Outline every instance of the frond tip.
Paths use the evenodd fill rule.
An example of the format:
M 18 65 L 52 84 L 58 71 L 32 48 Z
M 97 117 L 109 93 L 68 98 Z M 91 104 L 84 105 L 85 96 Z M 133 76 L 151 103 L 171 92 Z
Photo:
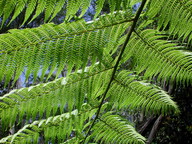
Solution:
M 109 97 L 111 102 L 114 103 L 114 106 L 120 109 L 122 108 L 126 108 L 128 107 L 133 110 L 141 110 L 147 114 L 160 114 L 164 115 L 173 114 L 178 114 L 179 112 L 178 106 L 176 104 L 168 94 L 164 91 L 158 87 L 152 84 L 137 80 L 137 76 L 134 76 L 131 72 L 123 70 L 116 77 L 110 90 L 109 93 L 108 97 Z

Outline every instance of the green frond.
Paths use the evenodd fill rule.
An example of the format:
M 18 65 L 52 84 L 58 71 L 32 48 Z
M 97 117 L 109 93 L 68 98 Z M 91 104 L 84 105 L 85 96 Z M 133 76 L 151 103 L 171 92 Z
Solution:
M 147 29 L 140 32 L 135 32 L 128 44 L 127 48 L 125 53 L 130 55 L 124 55 L 123 62 L 127 61 L 130 57 L 132 54 L 134 61 L 135 70 L 139 72 L 139 73 L 145 71 L 144 76 L 147 78 L 152 78 L 157 76 L 159 80 L 176 81 L 178 85 L 179 84 L 188 85 L 192 83 L 192 53 L 187 51 L 180 50 L 180 46 L 177 45 L 177 43 L 173 43 L 166 40 L 163 40 L 164 36 L 159 32 L 155 30 L 149 29 Z
M 7 34 L 0 35 L 0 81 L 5 80 L 7 84 L 11 79 L 14 79 L 14 83 L 18 79 L 24 69 L 26 69 L 26 80 L 32 73 L 35 81 L 39 73 L 41 73 L 41 81 L 43 80 L 46 72 L 49 71 L 48 79 L 56 70 L 56 77 L 58 77 L 63 69 L 66 67 L 69 74 L 73 70 L 77 70 L 80 68 L 84 68 L 88 63 L 90 59 L 92 63 L 98 61 L 102 61 L 104 48 L 109 52 L 118 48 L 118 41 L 121 36 L 124 32 L 126 27 L 129 25 L 132 20 L 129 13 L 121 12 L 102 16 L 98 19 L 92 22 L 87 23 L 83 20 L 70 23 L 64 23 L 59 25 L 49 24 L 42 25 L 41 27 L 29 29 L 19 30 L 12 30 Z
M 0 118 L 2 121 L 4 129 L 14 124 L 16 120 L 20 122 L 25 116 L 26 120 L 33 119 L 33 120 L 37 118 L 37 116 L 40 118 L 46 117 L 67 111 L 71 111 L 74 109 L 82 110 L 82 105 L 85 101 L 90 103 L 94 102 L 97 107 L 97 97 L 103 94 L 103 93 L 111 75 L 112 68 L 103 69 L 97 68 L 93 68 L 90 71 L 87 67 L 84 72 L 80 71 L 75 74 L 74 73 L 70 75 L 66 78 L 59 78 L 54 81 L 43 84 L 39 84 L 35 86 L 30 86 L 32 87 L 13 90 L 9 93 L 0 98 Z
M 12 13 L 14 9 L 12 8 L 16 6 L 16 1 L 14 0 L 7 1 L 5 0 L 1 0 L 1 8 L 0 12 L 1 16 L 0 14 L 1 17 L 3 13 L 3 17 L 2 24 L 6 23 L 5 22 L 11 14 Z M 22 9 L 22 5 L 21 3 L 21 7 Z
M 12 143 L 17 144 L 34 143 L 38 143 L 40 135 L 44 137 L 46 144 L 48 141 L 53 143 L 57 142 L 57 143 L 65 141 L 67 139 L 73 138 L 72 134 L 73 135 L 77 136 L 76 137 L 81 139 L 83 136 L 82 134 L 86 120 L 90 120 L 96 111 L 96 109 L 90 109 L 85 111 L 80 112 L 77 110 L 75 110 L 70 113 L 66 113 L 45 119 L 37 121 L 34 121 L 33 123 L 25 125 L 25 126 L 13 135 L 0 139 L 0 143 Z M 76 142 L 79 139 L 75 139 Z
M 170 1 L 164 0 L 151 0 L 147 14 L 148 17 L 152 19 L 158 19 L 158 29 L 163 29 L 173 35 L 173 36 L 183 40 L 183 41 L 187 39 L 187 42 L 191 44 L 192 42 L 192 32 L 191 34 L 192 28 L 192 1 L 190 0 L 168 0 Z
M 179 111 L 177 106 L 175 103 L 167 93 L 156 86 L 152 84 L 137 80 L 138 78 L 130 72 L 124 70 L 119 73 L 116 77 L 111 88 L 110 88 L 108 96 L 110 100 L 109 101 L 113 104 L 114 102 L 114 107 L 119 108 L 117 109 L 127 108 L 135 110 L 144 112 L 146 114 L 160 114 L 165 115 L 169 114 L 178 113 Z
M 29 23 L 39 16 L 42 13 L 44 13 L 44 20 L 45 22 L 50 21 L 60 12 L 63 7 L 65 11 L 66 10 L 65 20 L 68 21 L 72 18 L 76 17 L 76 14 L 80 12 L 79 17 L 80 18 L 85 14 L 90 5 L 92 0 L 8 0 L 10 1 L 1 0 L 0 3 L 0 16 L 3 16 L 2 26 L 8 18 L 11 17 L 10 23 L 22 13 L 25 9 L 25 14 L 23 23 L 21 24 Z M 113 12 L 116 10 L 127 10 L 128 6 L 130 7 L 135 4 L 139 0 L 117 0 L 119 1 L 113 0 L 109 1 L 111 12 Z M 100 13 L 103 7 L 106 0 L 97 0 L 96 5 L 96 13 L 95 17 L 97 17 Z
M 93 132 L 91 135 L 92 138 L 97 142 L 107 144 L 117 143 L 120 144 L 144 144 L 146 139 L 138 133 L 136 131 L 134 127 L 127 122 L 127 120 L 124 120 L 117 115 L 111 115 L 111 113 L 106 113 L 100 118 L 93 128 Z

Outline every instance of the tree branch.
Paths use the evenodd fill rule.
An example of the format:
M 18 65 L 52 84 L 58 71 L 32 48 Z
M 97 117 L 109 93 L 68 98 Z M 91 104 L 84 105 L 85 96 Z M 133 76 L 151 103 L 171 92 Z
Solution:
M 153 116 L 149 118 L 143 125 L 138 132 L 141 134 L 145 133 L 144 132 L 151 123 L 155 118 L 154 116 Z
M 147 144 L 151 144 L 158 130 L 160 124 L 161 124 L 163 117 L 164 116 L 160 115 L 155 122 L 149 135 L 147 142 Z M 163 88 L 166 92 L 167 90 L 170 95 L 173 93 L 174 88 L 174 84 L 169 84 L 168 91 L 166 86 L 167 84 L 166 80 L 164 80 Z
M 157 132 L 158 128 L 161 123 L 163 117 L 164 116 L 160 115 L 155 122 L 149 136 L 147 142 L 147 144 L 151 144 L 153 140 L 155 135 Z

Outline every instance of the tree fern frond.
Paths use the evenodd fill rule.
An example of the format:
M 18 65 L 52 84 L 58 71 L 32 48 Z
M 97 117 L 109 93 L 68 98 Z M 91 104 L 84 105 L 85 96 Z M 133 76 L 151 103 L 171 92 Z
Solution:
M 13 7 L 16 7 L 16 1 L 15 0 L 12 0 L 8 1 L 2 1 L 2 8 L 1 6 L 2 10 L 1 8 L 0 12 L 1 10 L 0 14 L 4 14 L 3 15 L 2 25 L 3 25 L 13 11 L 14 10 Z
M 117 49 L 118 40 L 125 31 L 125 26 L 129 25 L 132 20 L 128 13 L 119 12 L 121 13 L 117 13 L 103 16 L 99 19 L 89 23 L 87 23 L 84 21 L 79 21 L 68 24 L 63 23 L 59 25 L 49 24 L 45 24 L 38 28 L 19 30 L 11 30 L 10 33 L 6 34 L 0 36 L 0 81 L 2 81 L 6 74 L 6 82 L 7 84 L 14 75 L 14 81 L 16 81 L 20 75 L 22 71 L 26 68 L 26 80 L 32 72 L 35 77 L 36 78 L 40 68 L 42 69 L 42 73 L 41 78 L 43 78 L 47 70 L 50 68 L 51 71 L 47 79 L 51 76 L 54 71 L 57 70 L 56 77 L 58 77 L 60 73 L 64 68 L 67 64 L 67 70 L 69 74 L 73 68 L 77 70 L 81 67 L 85 67 L 91 58 L 93 63 L 97 60 L 102 61 L 103 53 L 103 49 L 108 49 L 109 53 L 112 50 Z
M 81 132 L 82 132 L 84 128 L 84 124 L 87 120 L 91 119 L 94 114 L 96 111 L 96 109 L 90 109 L 85 111 L 81 111 L 75 110 L 69 113 L 66 113 L 45 119 L 37 121 L 35 121 L 32 123 L 24 126 L 24 127 L 14 134 L 7 137 L 0 139 L 0 143 L 14 143 L 18 144 L 33 143 L 38 143 L 39 136 L 43 136 L 43 139 L 44 137 L 46 143 L 49 141 L 53 143 L 57 142 L 61 142 L 67 139 L 68 138 L 72 137 L 71 134 L 74 133 L 77 138 L 81 138 L 82 137 Z
M 108 96 L 110 100 L 111 104 L 112 102 L 115 108 L 116 107 L 120 109 L 129 107 L 129 109 L 138 110 L 136 111 L 140 110 L 147 114 L 159 114 L 166 115 L 172 113 L 178 113 L 179 111 L 177 106 L 175 103 L 167 93 L 156 86 L 149 83 L 146 83 L 142 81 L 138 81 L 136 76 L 131 73 L 131 72 L 123 70 L 116 77 L 111 88 L 110 89 Z
M 93 128 L 93 133 L 91 134 L 91 138 L 92 136 L 96 142 L 109 144 L 113 143 L 126 144 L 144 144 L 145 142 L 145 138 L 138 133 L 136 131 L 132 125 L 131 125 L 126 121 L 121 118 L 117 115 L 111 115 L 111 113 L 107 112 L 109 113 L 104 114 L 95 125 Z
M 72 74 L 66 78 L 60 78 L 54 81 L 47 83 L 29 87 L 30 88 L 24 88 L 16 90 L 13 90 L 9 93 L 0 98 L 0 117 L 2 121 L 4 128 L 11 126 L 19 117 L 18 122 L 20 122 L 24 116 L 27 120 L 31 119 L 29 118 L 36 119 L 38 115 L 39 118 L 45 117 L 49 117 L 50 115 L 54 115 L 59 112 L 59 113 L 63 113 L 65 111 L 71 111 L 75 109 L 81 110 L 81 106 L 85 101 L 89 102 L 93 101 L 104 92 L 106 85 L 111 74 L 112 68 L 102 69 L 104 70 L 98 69 L 99 70 L 93 69 L 87 71 L 89 72 L 83 72 L 79 71 L 77 74 Z
M 4 24 L 7 19 L 11 16 L 10 24 L 22 11 L 26 10 L 24 19 L 22 25 L 26 23 L 26 22 L 30 22 L 39 16 L 40 14 L 44 12 L 44 21 L 46 22 L 51 20 L 55 17 L 57 13 L 61 11 L 62 8 L 66 5 L 65 11 L 66 9 L 66 13 L 65 20 L 69 21 L 72 18 L 78 13 L 76 12 L 80 12 L 79 17 L 82 17 L 86 12 L 90 5 L 92 0 L 41 0 L 10 0 L 6 2 L 2 0 L 3 5 L 0 2 L 0 7 L 3 9 L 0 9 L 0 16 L 3 16 L 2 26 Z M 130 7 L 138 1 L 139 0 L 118 0 L 118 3 L 113 0 L 111 0 L 109 4 L 110 4 L 111 12 L 115 11 L 116 10 L 127 10 L 127 4 Z M 105 0 L 98 0 L 96 4 L 96 8 L 97 7 L 95 18 L 99 15 L 101 11 L 104 6 Z M 13 13 L 13 16 L 10 15 Z
M 175 37 L 181 38 L 182 40 L 186 40 L 187 38 L 187 42 L 191 44 L 192 40 L 192 32 L 191 34 L 192 29 L 191 24 L 192 26 L 192 4 L 191 0 L 168 0 L 170 1 L 165 0 L 161 0 L 157 1 L 158 0 L 152 0 L 149 6 L 149 9 L 147 15 L 148 16 L 152 19 L 157 18 L 158 20 L 158 29 L 162 29 L 166 30 Z
M 55 4 L 55 8 L 51 16 L 49 21 L 50 21 L 62 10 L 63 4 L 64 4 L 66 0 L 60 0 Z M 31 21 L 37 17 L 35 15 Z M 86 8 L 87 7 L 83 8 L 86 9 Z M 39 15 L 37 14 L 36 14 L 37 16 Z M 49 17 L 49 15 L 46 16 Z
M 165 79 L 168 81 L 175 81 L 176 79 L 177 84 L 181 84 L 188 85 L 192 83 L 192 53 L 187 51 L 179 50 L 180 47 L 175 43 L 170 42 L 165 40 L 163 40 L 163 36 L 157 31 L 151 29 L 147 29 L 140 32 L 135 32 L 135 35 L 133 35 L 131 40 L 128 45 L 126 51 L 126 53 L 131 53 L 135 59 L 135 70 L 141 72 L 145 71 L 144 76 L 147 78 L 151 78 L 157 76 L 158 76 L 158 79 Z M 124 57 L 124 61 L 131 57 L 129 56 L 128 58 L 125 54 Z
M 44 11 L 46 7 L 46 4 L 47 0 L 38 0 L 38 5 L 36 7 L 35 13 L 33 17 L 29 22 L 30 23 L 32 21 Z M 28 16 L 26 12 L 25 17 L 25 18 L 22 24 L 22 25 L 29 19 L 30 15 L 30 12 Z M 60 3 L 60 7 L 57 9 L 60 11 L 65 1 L 66 0 L 62 1 L 62 3 L 59 2 L 59 0 L 57 4 Z
M 12 10 L 14 10 L 14 13 L 11 20 L 10 20 L 9 24 L 21 13 L 24 8 L 27 1 L 28 0 L 18 0 L 16 4 L 14 6 L 13 4 L 11 8 Z M 5 13 L 7 13 L 7 15 L 7 16 L 4 15 L 3 19 L 4 21 L 2 21 L 2 24 L 4 24 L 5 19 L 6 21 L 11 13 L 8 13 L 6 12 L 9 11 L 5 9 L 4 12 Z M 15 11 L 14 9 L 12 9 L 14 7 L 15 7 Z
M 36 8 L 36 7 L 38 3 L 39 2 L 41 1 L 35 0 L 28 0 L 26 4 L 26 9 L 25 16 L 23 24 L 26 22 L 33 13 Z

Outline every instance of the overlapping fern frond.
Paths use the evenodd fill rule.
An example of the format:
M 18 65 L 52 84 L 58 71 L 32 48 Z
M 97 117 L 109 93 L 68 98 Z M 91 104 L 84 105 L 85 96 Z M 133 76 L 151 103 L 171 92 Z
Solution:
M 85 102 L 98 106 L 99 104 L 98 98 L 100 98 L 105 91 L 111 75 L 113 68 L 109 68 L 105 69 L 91 69 L 90 71 L 76 74 L 72 74 L 66 78 L 61 78 L 49 83 L 41 84 L 27 88 L 17 89 L 19 90 L 14 90 L 0 98 L 0 117 L 2 121 L 4 128 L 6 128 L 12 125 L 17 121 L 20 122 L 25 116 L 26 120 L 39 118 L 48 117 L 51 115 L 55 115 L 58 113 L 62 113 L 66 111 L 71 111 L 75 109 L 82 110 L 81 105 Z M 110 102 L 112 103 L 113 107 L 118 107 L 119 109 L 126 108 L 131 108 L 135 110 L 142 110 L 143 112 L 155 114 L 161 114 L 165 115 L 171 113 L 177 113 L 178 111 L 177 105 L 173 102 L 167 94 L 158 88 L 148 84 L 141 81 L 137 81 L 134 76 L 129 76 L 130 72 L 123 71 L 118 74 L 113 83 L 109 91 L 109 93 L 106 99 L 110 98 Z
M 93 115 L 96 111 L 96 109 L 86 109 L 83 111 L 79 112 L 75 110 L 70 113 L 65 113 L 61 115 L 58 115 L 54 117 L 50 117 L 46 119 L 38 121 L 34 121 L 33 123 L 26 125 L 16 133 L 0 140 L 0 143 L 13 143 L 17 144 L 30 143 L 38 143 L 40 135 L 41 137 L 42 135 L 46 143 L 49 141 L 55 143 L 55 142 L 59 143 L 66 139 L 70 139 L 63 143 L 80 143 L 84 138 L 83 130 L 90 124 L 85 122 L 92 119 Z M 133 126 L 128 122 L 124 120 L 117 115 L 111 115 L 111 113 L 107 113 L 102 116 L 94 127 L 91 136 L 87 139 L 95 142 L 108 143 L 114 142 L 123 143 L 143 144 L 145 142 L 145 138 L 136 132 Z M 74 133 L 75 137 L 71 134 Z
M 62 10 L 63 7 L 66 12 L 65 18 L 68 22 L 71 18 L 76 17 L 82 17 L 86 12 L 90 5 L 92 1 L 93 0 L 11 0 L 7 1 L 5 0 L 1 0 L 0 3 L 0 16 L 3 16 L 3 19 L 2 24 L 4 24 L 7 19 L 11 16 L 11 18 L 10 22 L 11 22 L 23 12 L 25 12 L 24 20 L 22 25 L 27 22 L 28 23 L 35 19 L 36 18 L 42 13 L 44 13 L 44 20 L 45 22 L 50 21 Z M 131 6 L 137 2 L 139 1 L 137 0 L 117 0 L 119 1 L 114 0 L 110 0 L 109 3 L 111 12 L 113 12 L 116 10 L 120 10 L 125 9 L 125 11 L 129 5 L 129 7 Z M 95 17 L 97 17 L 100 13 L 106 1 L 104 0 L 98 0 L 94 3 L 96 3 L 96 12 Z M 78 16 L 75 15 L 78 13 Z
M 11 79 L 17 80 L 21 74 L 26 68 L 26 80 L 32 72 L 35 81 L 40 71 L 42 81 L 44 77 L 49 68 L 49 74 L 47 80 L 57 69 L 56 76 L 57 78 L 63 69 L 67 68 L 68 73 L 76 69 L 83 68 L 87 65 L 89 60 L 93 63 L 98 60 L 102 62 L 103 52 L 105 48 L 109 52 L 118 48 L 118 41 L 121 36 L 125 30 L 125 25 L 126 27 L 131 23 L 128 23 L 132 21 L 130 13 L 120 12 L 100 17 L 99 19 L 94 21 L 95 22 L 87 23 L 83 20 L 79 21 L 70 23 L 64 23 L 59 25 L 49 24 L 45 24 L 38 28 L 27 29 L 21 30 L 11 30 L 8 34 L 0 35 L 0 81 L 5 80 L 7 84 Z
M 142 111 L 143 113 L 150 114 L 160 114 L 165 115 L 169 114 L 178 113 L 178 108 L 176 104 L 171 99 L 169 95 L 162 90 L 156 86 L 152 84 L 144 82 L 145 81 L 137 81 L 138 77 L 132 74 L 131 72 L 127 71 L 121 71 L 116 77 L 110 90 L 109 89 L 109 93 L 108 97 L 110 98 L 110 102 L 114 103 L 114 107 L 121 109 L 123 108 L 127 108 L 131 109 L 135 111 Z
M 192 53 L 189 51 L 184 51 L 179 49 L 181 48 L 177 43 L 173 43 L 166 40 L 164 40 L 164 36 L 158 31 L 151 29 L 146 29 L 144 30 L 139 32 L 135 31 L 135 33 L 132 37 L 128 44 L 126 51 L 130 55 L 124 55 L 124 61 L 133 56 L 134 60 L 134 62 L 135 70 L 139 72 L 139 73 L 145 71 L 144 75 L 147 79 L 148 78 L 158 77 L 159 80 L 176 81 L 178 83 L 176 84 L 181 84 L 188 85 L 192 83 Z
M 167 31 L 175 37 L 190 44 L 192 43 L 192 32 L 191 34 L 192 28 L 192 1 L 190 0 L 168 0 L 170 1 L 164 0 L 151 0 L 150 2 L 149 9 L 147 14 L 151 19 L 158 20 L 158 29 L 164 30 Z
M 80 112 L 77 110 L 75 110 L 69 113 L 65 113 L 54 117 L 49 117 L 46 119 L 35 121 L 33 123 L 26 125 L 16 133 L 13 135 L 11 135 L 0 140 L 0 143 L 13 143 L 17 144 L 34 143 L 38 143 L 40 135 L 41 137 L 42 135 L 46 144 L 49 141 L 53 143 L 57 142 L 58 143 L 62 142 L 66 139 L 73 138 L 72 133 L 74 133 L 80 140 L 83 136 L 83 134 L 82 134 L 86 120 L 87 120 L 91 119 L 96 110 L 96 109 L 91 108 L 93 109 L 83 109 L 85 110 Z M 85 103 L 84 106 L 86 105 Z
M 66 78 L 63 77 L 51 82 L 43 84 L 38 84 L 38 85 L 11 91 L 10 93 L 0 97 L 1 102 L 0 103 L 0 117 L 2 121 L 4 129 L 12 125 L 17 121 L 21 122 L 24 116 L 26 120 L 32 119 L 35 120 L 38 115 L 39 119 L 44 117 L 48 118 L 49 116 L 54 115 L 58 113 L 62 113 L 66 111 L 71 111 L 75 109 L 81 110 L 82 109 L 81 105 L 85 102 L 93 103 L 97 107 L 98 103 L 96 98 L 101 95 L 102 95 L 108 82 L 111 75 L 112 68 L 101 69 L 87 70 L 86 68 L 87 72 L 81 72 L 81 71 L 76 74 L 72 74 Z

